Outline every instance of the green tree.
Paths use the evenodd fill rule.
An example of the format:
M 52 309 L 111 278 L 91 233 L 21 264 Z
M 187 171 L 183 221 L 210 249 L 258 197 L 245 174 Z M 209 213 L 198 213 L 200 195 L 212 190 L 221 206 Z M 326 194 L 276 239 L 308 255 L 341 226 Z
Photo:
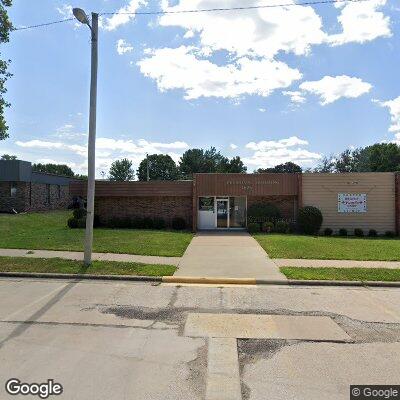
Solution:
M 275 167 L 269 168 L 260 168 L 254 172 L 258 173 L 300 173 L 302 172 L 302 168 L 298 165 L 292 162 L 285 162 L 287 163 L 276 165 Z
M 112 163 L 109 172 L 109 179 L 112 181 L 129 181 L 134 180 L 134 171 L 132 167 L 132 162 L 125 158 L 121 160 L 117 160 Z
M 0 159 L 3 160 L 17 160 L 17 156 L 13 155 L 5 154 L 3 154 Z
M 194 173 L 212 173 L 216 172 L 225 173 L 245 173 L 247 169 L 239 157 L 235 157 L 230 160 L 219 152 L 215 147 L 211 147 L 209 150 L 197 149 L 190 149 L 185 152 L 180 159 L 179 168 L 181 175 L 186 178 L 191 178 Z
M 377 172 L 389 172 L 400 171 L 400 146 L 394 143 L 378 143 L 380 144 L 375 144 L 364 149 L 367 152 L 369 160 L 369 167 L 370 171 Z
M 9 137 L 8 131 L 8 127 L 5 120 L 5 109 L 11 105 L 5 100 L 4 96 L 7 91 L 6 87 L 6 83 L 7 79 L 11 77 L 11 73 L 9 73 L 8 68 L 10 60 L 4 60 L 0 59 L 0 140 L 3 140 Z M 9 34 L 12 29 L 12 25 L 9 19 L 6 7 L 10 7 L 12 4 L 12 0 L 0 0 L 0 45 L 9 41 Z
M 50 163 L 46 164 L 37 163 L 32 165 L 32 170 L 36 172 L 48 173 L 53 174 L 60 175 L 68 177 L 74 177 L 75 175 L 71 168 L 68 166 L 64 164 L 54 164 Z
M 334 172 L 334 170 L 335 160 L 333 155 L 329 155 L 331 156 L 324 156 L 317 166 L 312 172 L 317 173 L 330 173 Z
M 159 154 L 153 154 L 142 160 L 137 171 L 137 176 L 139 181 L 147 181 L 147 166 L 149 166 L 149 174 L 150 180 L 177 180 L 179 177 L 179 171 L 177 166 L 173 159 L 169 155 Z

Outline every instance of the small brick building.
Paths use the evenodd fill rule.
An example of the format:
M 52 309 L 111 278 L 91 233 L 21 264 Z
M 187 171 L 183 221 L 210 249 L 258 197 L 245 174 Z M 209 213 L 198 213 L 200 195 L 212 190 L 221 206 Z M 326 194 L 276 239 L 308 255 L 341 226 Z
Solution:
M 301 174 L 194 174 L 193 180 L 183 181 L 117 182 L 97 181 L 95 192 L 95 212 L 103 223 L 112 218 L 161 217 L 169 226 L 174 217 L 184 218 L 187 224 L 195 231 L 199 229 L 242 229 L 246 227 L 248 207 L 256 203 L 271 203 L 276 205 L 285 219 L 295 221 L 300 207 L 310 205 L 318 207 L 322 212 L 324 219 L 323 228 L 328 227 L 333 229 L 335 233 L 341 228 L 347 228 L 350 234 L 355 228 L 360 228 L 367 232 L 370 228 L 382 233 L 390 231 L 400 232 L 400 173 Z M 86 184 L 82 182 L 71 183 L 71 195 L 86 197 Z
M 67 177 L 33 171 L 31 163 L 26 161 L 14 160 L 0 160 L 0 212 L 15 212 L 42 211 L 60 209 L 65 209 L 71 204 L 72 200 L 69 188 L 70 183 L 76 180 Z

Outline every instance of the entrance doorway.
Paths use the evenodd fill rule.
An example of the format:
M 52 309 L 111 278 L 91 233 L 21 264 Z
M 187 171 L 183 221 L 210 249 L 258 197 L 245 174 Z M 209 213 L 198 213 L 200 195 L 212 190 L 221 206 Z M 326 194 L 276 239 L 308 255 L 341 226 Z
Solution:
M 229 200 L 227 199 L 217 199 L 217 211 L 216 216 L 217 220 L 216 225 L 217 228 L 228 228 L 229 226 L 229 221 L 228 206 Z
M 206 197 L 198 197 L 198 214 L 197 225 L 198 229 L 202 229 L 206 230 L 213 229 L 241 229 L 246 228 L 247 200 L 246 197 L 210 196 Z

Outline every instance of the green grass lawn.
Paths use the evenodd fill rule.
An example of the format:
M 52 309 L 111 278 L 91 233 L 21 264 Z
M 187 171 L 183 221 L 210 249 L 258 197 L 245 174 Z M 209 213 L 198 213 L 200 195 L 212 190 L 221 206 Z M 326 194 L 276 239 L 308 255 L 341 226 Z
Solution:
M 55 211 L 50 212 L 34 213 L 15 215 L 0 214 L 0 248 L 12 248 L 58 250 L 83 251 L 84 229 L 71 229 L 67 227 L 66 222 L 72 211 Z M 93 252 L 124 253 L 142 255 L 169 256 L 182 256 L 194 234 L 187 232 L 161 231 L 147 230 L 110 229 L 100 228 L 94 230 L 94 237 Z
M 269 255 L 272 258 L 307 259 L 329 259 L 370 260 L 395 261 L 400 260 L 400 241 L 397 237 L 392 239 L 386 238 L 356 238 L 350 237 L 346 238 L 338 237 L 311 236 L 295 235 L 273 234 L 254 234 L 255 238 Z
M 170 265 L 157 265 L 136 263 L 101 261 L 94 261 L 89 267 L 85 267 L 82 262 L 57 258 L 51 259 L 16 257 L 0 257 L 0 272 L 24 272 L 47 273 L 76 274 L 114 275 L 128 275 L 151 276 L 170 276 L 175 272 L 176 268 Z
M 353 281 L 400 281 L 400 269 L 365 268 L 311 268 L 289 267 L 281 267 L 280 270 L 288 279 L 301 280 L 330 280 Z

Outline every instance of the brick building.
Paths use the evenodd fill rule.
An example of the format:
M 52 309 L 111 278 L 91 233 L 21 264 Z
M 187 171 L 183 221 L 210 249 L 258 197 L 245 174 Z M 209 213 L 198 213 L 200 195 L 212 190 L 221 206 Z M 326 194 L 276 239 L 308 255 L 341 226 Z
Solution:
M 323 228 L 330 227 L 336 232 L 341 228 L 346 228 L 350 232 L 356 228 L 361 228 L 365 230 L 374 229 L 379 233 L 394 231 L 399 234 L 400 226 L 400 173 L 349 173 L 347 174 L 195 174 L 192 181 L 112 182 L 96 181 L 95 204 L 95 212 L 103 223 L 112 218 L 161 217 L 169 224 L 174 217 L 184 218 L 187 224 L 195 231 L 199 229 L 244 229 L 247 223 L 247 210 L 250 205 L 261 202 L 275 204 L 280 210 L 283 217 L 288 220 L 296 220 L 299 207 L 309 205 L 318 206 L 324 217 Z M 71 183 L 71 195 L 86 197 L 86 185 L 82 183 Z
M 72 200 L 69 188 L 70 183 L 76 180 L 67 177 L 33 171 L 31 163 L 29 162 L 17 160 L 0 160 L 0 212 L 14 212 L 41 211 L 67 208 L 71 204 Z

